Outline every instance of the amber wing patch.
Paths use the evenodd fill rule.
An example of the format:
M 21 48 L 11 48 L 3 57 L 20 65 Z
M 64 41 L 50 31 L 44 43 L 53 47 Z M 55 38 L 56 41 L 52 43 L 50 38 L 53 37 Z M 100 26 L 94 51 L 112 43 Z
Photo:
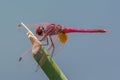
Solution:
M 58 33 L 57 35 L 59 39 L 62 44 L 65 44 L 68 38 L 67 34 L 63 32 Z

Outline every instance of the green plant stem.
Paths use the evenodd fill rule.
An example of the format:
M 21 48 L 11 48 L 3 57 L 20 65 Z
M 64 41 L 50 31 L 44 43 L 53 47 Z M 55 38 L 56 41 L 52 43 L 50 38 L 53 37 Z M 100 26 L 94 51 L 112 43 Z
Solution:
M 32 51 L 34 58 L 39 65 L 40 65 L 42 69 L 49 79 L 50 80 L 69 80 L 67 78 L 63 73 L 55 62 L 48 53 L 44 46 L 42 45 L 38 39 L 36 39 L 34 35 L 33 35 L 29 32 L 27 33 L 29 40 L 30 38 L 30 40 L 32 44 L 32 48 L 33 46 Z

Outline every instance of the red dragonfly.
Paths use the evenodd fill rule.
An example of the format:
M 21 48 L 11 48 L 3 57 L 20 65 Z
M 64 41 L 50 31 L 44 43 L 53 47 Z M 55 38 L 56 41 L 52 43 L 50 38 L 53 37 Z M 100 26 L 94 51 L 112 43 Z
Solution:
M 109 31 L 105 29 L 87 29 L 77 28 L 65 27 L 59 24 L 49 23 L 42 23 L 40 24 L 25 24 L 28 26 L 35 27 L 36 29 L 36 36 L 37 34 L 39 41 L 40 39 L 41 43 L 42 41 L 44 46 L 48 46 L 48 51 L 52 51 L 50 52 L 51 54 L 52 57 L 53 55 L 54 54 L 56 49 L 56 45 L 62 44 L 63 45 L 66 43 L 68 38 L 67 33 L 104 33 Z M 21 24 L 18 26 L 23 26 Z M 44 43 L 45 40 L 46 43 Z

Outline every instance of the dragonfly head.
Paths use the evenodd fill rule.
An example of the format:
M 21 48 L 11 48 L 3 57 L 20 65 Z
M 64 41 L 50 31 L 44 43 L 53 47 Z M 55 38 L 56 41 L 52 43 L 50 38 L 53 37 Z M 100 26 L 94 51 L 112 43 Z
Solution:
M 40 26 L 36 29 L 36 34 L 40 36 L 43 36 L 44 30 L 44 28 Z

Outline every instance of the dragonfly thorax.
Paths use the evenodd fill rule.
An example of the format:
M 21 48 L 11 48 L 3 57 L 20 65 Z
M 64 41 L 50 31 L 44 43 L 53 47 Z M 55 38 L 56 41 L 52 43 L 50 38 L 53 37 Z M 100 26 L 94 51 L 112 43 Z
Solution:
M 57 35 L 57 34 L 62 32 L 63 30 L 62 31 L 62 26 L 58 24 L 51 24 L 47 26 L 45 30 L 45 32 L 49 32 L 49 35 Z
M 46 36 L 50 35 L 48 36 L 52 35 L 56 35 L 60 33 L 64 33 L 64 29 L 61 25 L 57 24 L 51 24 L 47 25 L 39 25 L 36 30 L 36 34 L 39 36 L 48 35 Z

